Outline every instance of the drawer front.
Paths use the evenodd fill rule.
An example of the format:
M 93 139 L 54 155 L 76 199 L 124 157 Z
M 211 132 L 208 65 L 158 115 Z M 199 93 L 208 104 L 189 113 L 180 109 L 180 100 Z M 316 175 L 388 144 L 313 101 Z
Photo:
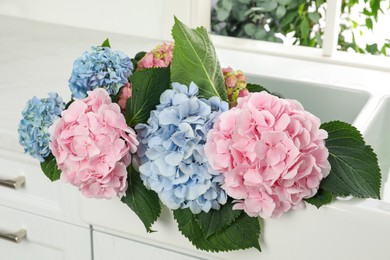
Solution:
M 60 181 L 52 183 L 43 173 L 40 168 L 38 161 L 22 160 L 28 155 L 19 155 L 8 152 L 0 151 L 0 182 L 4 183 L 0 187 L 0 205 L 9 207 L 52 218 L 79 225 L 88 226 L 80 220 L 78 212 L 78 200 L 79 192 L 73 187 Z M 16 189 L 8 186 L 3 185 L 8 184 L 12 187 L 12 181 L 19 179 L 24 178 L 25 180 L 23 185 Z
M 0 206 L 0 253 L 0 259 L 31 260 L 31 259 L 48 260 L 73 260 L 80 259 L 86 260 L 91 259 L 91 250 L 90 233 L 89 229 L 57 221 L 16 210 Z M 4 239 L 4 233 L 13 233 L 25 229 L 27 235 L 17 243 Z
M 181 260 L 189 260 L 202 259 L 200 258 L 195 258 L 188 255 L 153 246 L 137 241 L 127 239 L 104 233 L 97 231 L 93 231 L 94 255 L 94 260 L 102 260 L 113 259 L 117 260 L 140 259 Z

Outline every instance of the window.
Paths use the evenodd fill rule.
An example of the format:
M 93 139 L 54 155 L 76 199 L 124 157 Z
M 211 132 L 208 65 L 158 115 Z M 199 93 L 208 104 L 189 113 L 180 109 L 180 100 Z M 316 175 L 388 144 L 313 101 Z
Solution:
M 390 39 L 390 32 L 388 29 L 390 22 L 390 14 L 388 11 L 390 4 L 390 0 L 361 0 L 359 4 L 361 10 L 353 9 L 355 17 L 347 17 L 341 14 L 341 9 L 351 8 L 344 3 L 351 2 L 359 2 L 359 0 L 342 1 L 338 0 L 317 0 L 313 2 L 319 6 L 326 6 L 326 12 L 320 8 L 317 14 L 310 11 L 317 6 L 308 7 L 307 12 L 312 13 L 307 16 L 311 20 L 326 24 L 323 29 L 323 36 L 318 45 L 314 45 L 320 49 L 300 46 L 286 46 L 276 43 L 247 39 L 243 39 L 213 35 L 213 40 L 216 46 L 225 48 L 283 56 L 334 63 L 380 70 L 390 71 L 390 59 L 387 57 L 371 57 L 371 55 L 366 55 L 351 53 L 352 45 L 348 48 L 344 48 L 347 52 L 338 51 L 341 47 L 337 44 L 342 40 L 347 40 L 353 37 L 357 41 L 361 41 L 359 23 L 365 23 L 372 27 L 377 20 L 379 21 L 375 26 L 379 35 L 383 36 L 383 32 L 388 33 L 387 37 Z M 274 9 L 273 14 L 281 16 L 286 10 L 278 7 L 293 0 L 256 0 L 263 3 L 262 8 Z M 366 40 L 367 47 L 370 53 L 380 52 L 383 45 L 386 41 L 384 40 L 376 45 L 373 41 L 374 32 L 369 31 L 371 28 L 367 28 L 363 31 L 363 35 L 367 35 Z M 264 26 L 263 31 L 255 32 L 252 27 L 248 25 L 243 31 L 247 34 L 253 33 L 255 39 L 262 39 L 267 38 L 266 32 L 273 29 Z M 339 38 L 339 31 L 345 27 L 347 23 L 351 23 L 356 28 L 355 35 L 346 33 L 341 36 L 344 38 Z M 308 36 L 306 22 L 301 22 L 297 28 L 303 36 Z M 217 0 L 205 0 L 199 1 L 193 0 L 192 3 L 201 2 L 204 7 L 206 2 L 212 6 L 218 5 Z M 239 1 L 243 3 L 248 3 L 255 0 L 229 0 L 226 2 Z M 209 25 L 209 23 L 198 19 L 198 24 Z M 243 14 L 249 10 L 235 10 L 234 12 Z M 201 12 L 199 8 L 193 9 L 192 14 Z M 286 40 L 279 36 L 275 41 L 280 42 Z M 362 14 L 366 19 L 361 22 L 361 18 L 358 14 Z M 354 50 L 358 52 L 364 52 L 355 47 Z M 220 7 L 229 9 L 229 6 L 222 6 L 220 3 Z M 278 6 L 275 10 L 275 2 L 277 2 Z M 388 56 L 389 50 L 384 49 Z M 222 12 L 219 16 L 227 15 Z M 376 16 L 374 13 L 373 8 L 376 10 Z M 314 46 L 306 43 L 303 45 Z M 381 6 L 377 6 L 380 1 Z M 379 8 L 383 8 L 383 13 Z M 294 0 L 293 2 L 301 2 Z

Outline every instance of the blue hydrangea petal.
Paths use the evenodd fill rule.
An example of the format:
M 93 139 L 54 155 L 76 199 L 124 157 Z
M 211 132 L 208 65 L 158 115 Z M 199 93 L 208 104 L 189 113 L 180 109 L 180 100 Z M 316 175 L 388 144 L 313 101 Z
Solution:
M 176 93 L 183 93 L 187 95 L 188 95 L 188 90 L 187 86 L 184 85 L 176 82 L 172 83 L 172 89 L 175 90 Z
M 199 91 L 198 92 L 198 88 L 197 85 L 193 82 L 191 82 L 189 86 L 189 88 L 188 92 L 189 96 L 197 96 Z M 219 99 L 218 97 L 217 99 Z
M 48 131 L 49 127 L 58 119 L 65 106 L 65 104 L 57 93 L 48 93 L 49 98 L 39 99 L 35 96 L 27 102 L 22 112 L 22 118 L 18 125 L 19 143 L 23 146 L 25 153 L 27 153 L 41 162 L 50 154 L 49 144 L 50 140 L 50 135 Z
M 177 105 L 181 105 L 183 103 L 188 102 L 189 99 L 188 96 L 182 93 L 178 93 L 173 97 L 172 101 L 172 105 L 177 106 Z
M 177 125 L 180 123 L 180 119 L 178 118 L 178 114 L 173 110 L 164 110 L 160 112 L 159 117 L 159 123 L 163 125 Z
M 172 142 L 176 145 L 180 147 L 181 147 L 185 148 L 187 143 L 183 132 L 177 132 L 173 134 L 171 138 Z
M 183 155 L 181 153 L 177 152 L 172 152 L 168 154 L 164 157 L 166 163 L 172 166 L 178 166 L 183 157 Z
M 228 104 L 216 97 L 208 99 L 200 99 L 195 96 L 199 93 L 197 86 L 192 82 L 189 87 L 178 83 L 172 83 L 172 89 L 164 92 L 160 97 L 160 104 L 156 106 L 156 110 L 152 111 L 146 125 L 140 124 L 135 127 L 140 142 L 138 155 L 141 163 L 140 170 L 141 178 L 146 186 L 157 192 L 162 202 L 171 209 L 188 208 L 195 214 L 202 212 L 207 212 L 211 209 L 219 209 L 227 200 L 227 195 L 221 187 L 224 181 L 223 175 L 211 168 L 204 154 L 204 145 L 209 131 L 220 114 L 228 109 Z M 149 166 L 143 168 L 144 164 Z
M 163 105 L 170 105 L 174 96 L 175 96 L 175 92 L 172 90 L 167 90 L 163 92 L 160 97 L 160 104 Z
M 121 87 L 128 82 L 128 78 L 132 74 L 133 66 L 130 57 L 119 51 L 113 51 L 107 47 L 102 47 L 92 47 L 91 52 L 85 52 L 77 59 L 74 62 L 71 76 L 69 80 L 69 85 L 73 98 L 81 99 L 87 96 L 87 92 L 99 87 L 106 89 L 110 95 L 116 95 Z
M 176 170 L 177 170 L 176 167 L 170 165 L 166 163 L 164 159 L 162 158 L 157 158 L 159 159 L 155 160 L 155 164 L 158 168 L 160 175 L 166 177 L 170 177 L 175 176 Z
M 161 155 L 160 151 L 157 150 L 156 147 L 152 147 L 154 148 L 150 148 L 146 150 L 145 155 L 149 160 L 154 160 L 158 159 Z

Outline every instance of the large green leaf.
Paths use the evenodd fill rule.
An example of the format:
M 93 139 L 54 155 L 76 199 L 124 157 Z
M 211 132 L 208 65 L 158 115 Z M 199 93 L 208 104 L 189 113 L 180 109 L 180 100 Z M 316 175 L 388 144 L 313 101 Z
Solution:
M 213 234 L 208 237 L 206 237 L 203 231 L 196 221 L 195 217 L 189 209 L 178 209 L 173 212 L 178 225 L 179 229 L 184 236 L 188 238 L 195 247 L 201 250 L 216 252 L 244 249 L 253 247 L 261 251 L 259 243 L 260 226 L 257 218 L 252 218 L 241 211 L 238 218 L 219 232 Z
M 159 216 L 161 212 L 161 207 L 158 196 L 155 192 L 146 188 L 141 180 L 138 172 L 130 165 L 128 168 L 128 188 L 126 192 L 126 196 L 121 199 L 123 203 L 127 204 L 138 216 L 143 223 L 148 233 L 149 232 L 154 232 L 151 228 L 152 224 L 156 221 Z
M 55 157 L 50 153 L 49 156 L 46 157 L 44 162 L 41 163 L 41 168 L 44 173 L 51 181 L 55 181 L 59 179 L 61 174 L 61 172 L 58 167 L 57 164 Z
M 376 154 L 370 146 L 366 145 L 359 131 L 350 124 L 338 121 L 331 122 L 322 124 L 321 128 L 326 130 L 329 136 L 325 143 L 329 151 L 329 161 L 331 165 L 331 171 L 328 177 L 322 181 L 320 187 L 326 191 L 332 192 L 332 194 L 346 196 L 351 195 L 356 197 L 369 198 L 380 198 L 381 175 Z
M 201 27 L 196 29 L 191 29 L 180 21 L 175 16 L 175 23 L 172 30 L 172 35 L 175 41 L 175 46 L 173 52 L 172 68 L 171 77 L 172 82 L 178 82 L 187 86 L 193 81 L 199 88 L 199 95 L 208 98 L 214 96 L 218 96 L 223 100 L 227 101 L 226 89 L 225 91 L 224 80 L 219 62 L 216 56 L 215 50 L 213 45 L 205 28 Z
M 150 69 L 145 69 L 136 71 L 130 78 L 130 82 L 132 83 L 132 97 L 127 101 L 125 115 L 127 124 L 132 127 L 139 123 L 145 123 L 149 117 L 151 111 L 155 109 L 155 106 L 159 104 L 160 95 L 167 89 L 170 87 L 169 68 L 154 68 Z
M 327 191 L 322 190 L 324 189 L 319 189 L 315 196 L 312 197 L 308 199 L 305 199 L 305 201 L 319 208 L 324 205 L 327 204 L 331 203 L 333 199 L 332 193 Z
M 230 201 L 224 205 L 218 210 L 210 210 L 208 213 L 202 212 L 199 214 L 195 215 L 195 219 L 202 230 L 206 238 L 215 233 L 219 232 L 223 229 L 228 226 L 240 216 L 241 211 L 231 209 L 233 205 Z

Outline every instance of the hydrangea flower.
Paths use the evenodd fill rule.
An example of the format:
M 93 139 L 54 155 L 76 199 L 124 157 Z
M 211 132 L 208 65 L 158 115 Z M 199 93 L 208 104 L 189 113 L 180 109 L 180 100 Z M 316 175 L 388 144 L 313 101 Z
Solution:
M 57 163 L 61 171 L 61 179 L 78 187 L 85 196 L 97 198 L 109 198 L 123 195 L 127 187 L 127 167 L 131 161 L 131 154 L 136 152 L 138 143 L 135 132 L 132 128 L 128 127 L 124 117 L 121 113 L 119 105 L 112 102 L 110 97 L 106 90 L 100 88 L 88 92 L 87 98 L 74 101 L 66 110 L 62 112 L 62 118 L 56 121 L 49 130 L 51 134 L 50 148 L 57 161 Z
M 226 193 L 220 187 L 223 182 L 223 176 L 211 168 L 204 154 L 204 146 L 207 134 L 219 114 L 228 109 L 228 104 L 217 97 L 213 97 L 209 99 L 197 99 L 198 87 L 192 82 L 189 87 L 174 82 L 171 89 L 164 91 L 160 98 L 160 103 L 151 114 L 147 124 L 138 124 L 136 128 L 140 141 L 138 152 L 140 160 L 140 175 L 146 186 L 157 192 L 162 202 L 171 209 L 188 208 L 195 214 L 202 212 L 207 212 L 211 209 L 219 209 L 221 205 L 226 203 L 227 199 Z
M 44 99 L 39 99 L 35 96 L 28 101 L 22 113 L 22 120 L 20 121 L 18 130 L 19 134 L 19 142 L 23 147 L 25 152 L 42 162 L 50 153 L 49 144 L 50 136 L 47 130 L 60 115 L 65 106 L 65 105 L 61 97 L 59 97 L 57 93 L 48 93 L 49 97 Z
M 140 69 L 145 68 L 164 67 L 168 67 L 171 63 L 173 55 L 172 55 L 174 44 L 172 43 L 168 43 L 164 42 L 163 44 L 159 45 L 156 47 L 150 52 L 146 53 L 144 57 L 137 63 L 137 68 Z
M 213 169 L 222 172 L 225 178 L 224 188 L 229 196 L 235 199 L 234 209 L 241 209 L 251 216 L 259 216 L 263 218 L 277 217 L 291 209 L 303 207 L 303 199 L 312 197 L 317 193 L 321 180 L 330 173 L 330 164 L 327 159 L 329 154 L 324 142 L 328 133 L 320 128 L 320 120 L 316 117 L 303 109 L 302 105 L 297 101 L 278 98 L 265 92 L 252 93 L 243 98 L 239 98 L 237 107 L 221 114 L 214 125 L 214 129 L 209 132 L 207 142 L 205 146 L 205 153 Z
M 223 68 L 222 70 L 224 77 L 225 82 L 225 86 L 227 93 L 230 106 L 233 107 L 237 105 L 237 101 L 238 97 L 242 97 L 246 96 L 250 93 L 249 92 L 246 87 L 247 85 L 247 79 L 246 77 L 241 70 L 234 71 L 231 67 L 227 67 L 229 68 Z
M 130 57 L 119 51 L 113 51 L 108 47 L 92 47 L 91 52 L 84 52 L 81 57 L 75 60 L 71 76 L 69 80 L 69 86 L 74 98 L 82 98 L 86 97 L 88 91 L 94 90 L 96 88 L 101 87 L 107 90 L 110 95 L 116 95 L 121 87 L 128 82 L 128 77 L 132 74 L 133 66 Z

